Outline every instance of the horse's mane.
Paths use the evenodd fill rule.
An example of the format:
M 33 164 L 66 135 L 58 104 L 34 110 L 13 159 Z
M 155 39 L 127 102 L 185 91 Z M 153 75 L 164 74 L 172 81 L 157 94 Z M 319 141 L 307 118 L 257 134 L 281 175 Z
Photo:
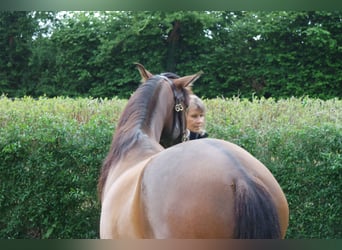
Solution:
M 150 110 L 156 105 L 157 98 L 153 98 L 153 96 L 157 96 L 162 85 L 157 83 L 162 79 L 158 76 L 154 76 L 139 86 L 139 87 L 131 97 L 119 119 L 109 152 L 103 164 L 98 185 L 98 190 L 101 198 L 102 190 L 105 184 L 108 173 L 112 165 L 120 160 L 136 143 L 143 134 L 142 131 L 150 126 L 146 121 L 150 121 L 153 114 Z

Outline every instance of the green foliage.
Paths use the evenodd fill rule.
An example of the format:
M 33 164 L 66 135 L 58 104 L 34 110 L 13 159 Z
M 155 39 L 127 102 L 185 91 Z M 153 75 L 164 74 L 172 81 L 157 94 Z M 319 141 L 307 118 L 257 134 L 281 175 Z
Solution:
M 283 183 L 282 187 L 287 196 L 289 202 L 290 212 L 290 226 L 287 235 L 288 238 L 324 238 L 328 239 L 337 238 L 341 238 L 342 234 L 341 227 L 342 220 L 341 213 L 342 208 L 341 206 L 342 196 L 341 192 L 342 184 L 342 127 L 329 124 L 321 127 L 305 127 L 301 130 L 287 131 L 275 131 L 267 136 L 268 141 L 268 146 L 264 150 L 270 151 L 266 153 L 268 159 L 262 159 L 271 169 L 275 176 L 278 176 L 278 181 Z M 272 159 L 272 155 L 276 156 L 276 159 Z
M 115 108 L 110 107 L 113 101 L 109 101 L 104 105 L 104 100 L 41 99 L 37 101 L 30 98 L 12 101 L 2 97 L 1 102 L 0 156 L 2 160 L 0 166 L 1 172 L 0 209 L 2 217 L 0 221 L 0 238 L 95 238 L 98 234 L 99 206 L 96 190 L 99 169 L 104 158 L 114 129 L 112 120 L 108 118 L 108 114 L 115 115 Z M 117 105 L 121 105 L 118 100 Z
M 23 83 L 27 80 L 26 69 L 27 61 L 31 54 L 30 48 L 31 40 L 30 36 L 32 36 L 34 32 L 34 26 L 31 17 L 25 12 L 0 12 L 0 32 L 1 36 L 0 43 L 1 52 L 0 61 L 0 89 L 6 90 L 7 93 L 12 95 L 21 87 L 19 83 Z
M 0 44 L 0 92 L 12 97 L 28 95 L 38 97 L 44 94 L 49 97 L 60 96 L 114 97 L 128 98 L 135 89 L 140 78 L 133 65 L 134 62 L 140 62 L 153 73 L 170 71 L 183 75 L 194 73 L 202 69 L 205 73 L 197 83 L 196 93 L 209 98 L 238 96 L 248 98 L 254 94 L 260 97 L 282 98 L 307 96 L 324 99 L 342 97 L 341 42 L 341 12 L 311 11 L 184 11 L 171 12 L 150 11 L 111 11 L 107 12 L 66 12 L 63 18 L 57 18 L 62 13 L 44 12 L 4 12 L 0 14 L 2 37 Z
M 96 188 L 101 164 L 107 153 L 118 117 L 127 101 L 123 99 L 64 98 L 60 97 L 51 99 L 44 97 L 35 100 L 29 97 L 12 100 L 6 97 L 0 97 L 0 215 L 0 238 L 98 238 L 100 208 Z M 310 238 L 341 239 L 341 216 L 342 126 L 342 102 L 337 99 L 325 101 L 305 97 L 300 99 L 296 98 L 276 100 L 275 99 L 255 98 L 251 100 L 235 98 L 226 99 L 220 98 L 204 100 L 208 110 L 207 117 L 207 129 L 211 137 L 222 138 L 244 147 L 269 168 L 284 190 L 290 206 L 290 223 L 287 235 L 289 239 Z
M 39 21 L 43 19 L 46 20 L 52 20 L 53 18 L 51 12 L 33 12 L 17 11 L 13 12 L 9 11 L 2 11 L 0 14 L 0 88 L 0 94 L 5 93 L 12 97 L 17 96 L 21 96 L 29 94 L 36 94 L 30 91 L 33 87 L 31 71 L 29 66 L 30 62 L 30 58 L 35 56 L 32 49 L 33 45 L 33 37 L 40 36 L 46 32 L 46 28 L 39 26 Z

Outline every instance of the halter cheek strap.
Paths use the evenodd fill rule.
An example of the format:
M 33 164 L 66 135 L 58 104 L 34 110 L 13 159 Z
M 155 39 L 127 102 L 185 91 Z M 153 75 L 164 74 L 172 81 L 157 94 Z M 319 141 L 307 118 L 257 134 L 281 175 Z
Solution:
M 175 106 L 174 109 L 174 115 L 173 119 L 172 134 L 173 134 L 177 123 L 176 122 L 177 118 L 178 119 L 180 126 L 180 130 L 182 134 L 181 142 L 182 141 L 183 142 L 187 140 L 186 130 L 185 125 L 184 119 L 182 119 L 182 113 L 185 110 L 182 103 L 183 102 L 185 101 L 184 94 L 182 91 L 179 91 L 173 82 L 173 81 L 166 77 L 162 75 L 158 75 L 162 78 L 167 81 L 170 85 L 174 95 Z
M 177 89 L 174 83 L 172 81 L 171 87 L 173 91 L 174 95 L 175 103 L 175 109 L 173 123 L 173 129 L 172 133 L 173 133 L 176 125 L 176 119 L 178 119 L 180 126 L 180 130 L 182 134 L 181 142 L 182 140 L 182 142 L 186 141 L 187 138 L 186 133 L 186 128 L 184 120 L 182 113 L 185 110 L 182 104 L 185 100 L 184 99 L 184 94 L 178 90 Z

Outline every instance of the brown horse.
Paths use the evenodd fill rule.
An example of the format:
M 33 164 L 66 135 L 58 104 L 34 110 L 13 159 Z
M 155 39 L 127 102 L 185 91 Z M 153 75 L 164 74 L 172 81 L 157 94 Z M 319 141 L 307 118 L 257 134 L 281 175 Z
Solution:
M 186 127 L 184 110 L 188 104 L 189 86 L 198 79 L 201 73 L 183 77 L 170 73 L 153 75 L 141 65 L 136 64 L 143 78 L 143 83 L 130 98 L 119 120 L 109 153 L 104 162 L 99 181 L 99 190 L 102 207 L 100 223 L 100 238 L 107 238 L 284 238 L 287 229 L 289 212 L 287 201 L 281 188 L 269 170 L 259 161 L 241 147 L 226 141 L 215 139 L 202 139 L 180 143 Z M 174 145 L 165 149 L 160 143 L 167 146 Z

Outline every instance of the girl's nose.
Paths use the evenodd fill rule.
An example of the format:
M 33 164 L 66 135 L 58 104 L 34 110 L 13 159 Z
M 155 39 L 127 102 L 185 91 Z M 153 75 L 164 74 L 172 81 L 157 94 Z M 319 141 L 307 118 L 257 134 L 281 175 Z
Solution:
M 198 118 L 196 122 L 199 124 L 203 123 L 204 119 L 201 117 L 199 118 Z

